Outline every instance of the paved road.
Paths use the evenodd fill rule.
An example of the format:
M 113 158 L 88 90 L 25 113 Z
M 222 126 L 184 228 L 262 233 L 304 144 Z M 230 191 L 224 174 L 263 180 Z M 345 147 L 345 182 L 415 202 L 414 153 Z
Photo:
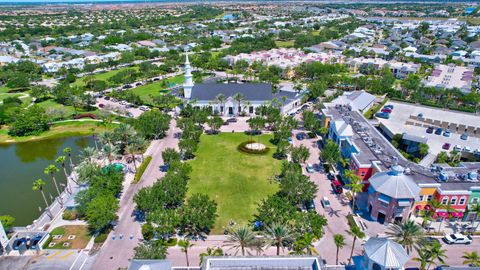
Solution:
M 173 135 L 180 130 L 176 128 L 176 121 L 172 119 L 167 135 L 164 139 L 152 142 L 146 154 L 152 156 L 152 160 L 144 173 L 143 177 L 138 184 L 131 185 L 123 195 L 120 202 L 120 208 L 118 212 L 119 220 L 115 230 L 111 232 L 107 240 L 104 244 L 92 269 L 117 269 L 121 267 L 127 267 L 131 258 L 133 257 L 133 249 L 142 239 L 140 223 L 136 222 L 132 216 L 135 206 L 133 199 L 134 196 L 139 189 L 146 186 L 151 186 L 159 178 L 165 174 L 159 171 L 159 166 L 163 164 L 163 160 L 161 154 L 165 148 L 176 148 L 178 144 L 178 139 Z

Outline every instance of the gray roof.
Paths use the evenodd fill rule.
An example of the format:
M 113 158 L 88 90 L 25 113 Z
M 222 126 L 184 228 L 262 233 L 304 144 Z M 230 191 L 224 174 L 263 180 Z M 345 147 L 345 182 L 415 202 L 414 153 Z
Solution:
M 408 255 L 401 245 L 393 241 L 386 238 L 382 238 L 372 237 L 365 243 L 364 248 L 366 256 L 372 261 L 386 268 L 402 268 L 409 259 Z
M 241 93 L 247 101 L 269 101 L 276 97 L 281 101 L 281 97 L 285 96 L 289 99 L 293 99 L 296 95 L 296 93 L 287 91 L 280 91 L 279 93 L 275 94 L 272 93 L 272 85 L 265 83 L 227 83 L 229 84 L 221 83 L 203 83 L 194 85 L 192 90 L 191 99 L 205 100 L 209 101 L 214 99 L 218 94 L 222 94 L 227 97 L 232 97 L 237 93 Z
M 201 267 L 202 270 L 233 270 L 266 269 L 297 270 L 321 270 L 318 259 L 317 257 L 307 256 L 289 256 L 287 257 L 206 257 Z
M 404 174 L 404 168 L 398 165 L 394 165 L 389 171 L 385 172 L 379 172 L 372 176 L 369 180 L 371 187 L 375 189 L 378 192 L 393 198 L 400 199 L 412 198 L 415 199 L 419 195 L 420 189 L 412 178 L 408 175 Z
M 355 108 L 362 111 L 368 107 L 369 105 L 375 101 L 376 97 L 373 95 L 364 91 L 353 91 L 352 93 L 348 95 L 348 99 L 352 101 L 354 104 Z
M 130 263 L 128 269 L 129 270 L 171 270 L 172 266 L 172 262 L 168 260 L 152 260 L 133 259 Z
M 426 137 L 422 136 L 412 135 L 414 134 L 403 133 L 402 139 L 415 142 L 422 143 L 427 143 L 428 139 Z

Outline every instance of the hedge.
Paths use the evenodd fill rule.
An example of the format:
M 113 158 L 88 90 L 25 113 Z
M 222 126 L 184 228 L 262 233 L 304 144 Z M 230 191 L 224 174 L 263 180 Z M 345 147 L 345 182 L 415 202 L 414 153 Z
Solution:
M 151 156 L 147 156 L 138 168 L 133 182 L 136 183 L 140 180 L 143 174 L 150 162 L 151 162 L 152 158 Z

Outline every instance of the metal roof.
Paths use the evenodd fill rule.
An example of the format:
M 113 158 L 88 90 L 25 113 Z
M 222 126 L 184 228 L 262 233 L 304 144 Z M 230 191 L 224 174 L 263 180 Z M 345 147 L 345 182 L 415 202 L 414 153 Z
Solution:
M 365 243 L 364 247 L 365 253 L 369 260 L 373 261 L 378 264 L 385 268 L 403 268 L 405 264 L 409 259 L 409 256 L 401 245 L 389 239 L 385 238 L 372 237 Z
M 413 179 L 408 175 L 404 174 L 404 168 L 398 165 L 394 165 L 389 171 L 385 172 L 379 172 L 372 176 L 369 180 L 370 184 L 374 190 L 378 192 L 397 199 L 402 198 L 411 198 L 415 199 L 419 195 L 420 189 Z
M 237 93 L 241 93 L 247 101 L 270 101 L 277 97 L 281 102 L 281 97 L 284 96 L 288 99 L 293 99 L 298 95 L 294 92 L 284 91 L 280 91 L 276 94 L 272 94 L 272 85 L 265 83 L 227 83 L 203 83 L 194 85 L 192 92 L 191 99 L 195 99 L 205 101 L 210 101 L 215 99 L 218 94 L 224 94 L 227 98 L 232 97 Z

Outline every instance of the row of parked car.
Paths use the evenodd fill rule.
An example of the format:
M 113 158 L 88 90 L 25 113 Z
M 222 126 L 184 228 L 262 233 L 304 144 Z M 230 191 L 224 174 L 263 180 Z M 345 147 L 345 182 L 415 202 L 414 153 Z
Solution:
M 439 127 L 437 128 L 433 128 L 435 127 L 431 126 L 426 129 L 426 133 L 430 134 L 441 135 L 443 134 L 444 137 L 451 137 L 451 133 L 448 129 L 442 130 L 444 129 Z M 464 140 L 468 140 L 469 137 L 467 133 L 463 133 L 460 137 L 460 139 Z
M 381 111 L 376 113 L 375 116 L 379 118 L 388 119 L 389 119 L 390 115 L 395 107 L 392 105 L 385 105 L 381 110 Z

